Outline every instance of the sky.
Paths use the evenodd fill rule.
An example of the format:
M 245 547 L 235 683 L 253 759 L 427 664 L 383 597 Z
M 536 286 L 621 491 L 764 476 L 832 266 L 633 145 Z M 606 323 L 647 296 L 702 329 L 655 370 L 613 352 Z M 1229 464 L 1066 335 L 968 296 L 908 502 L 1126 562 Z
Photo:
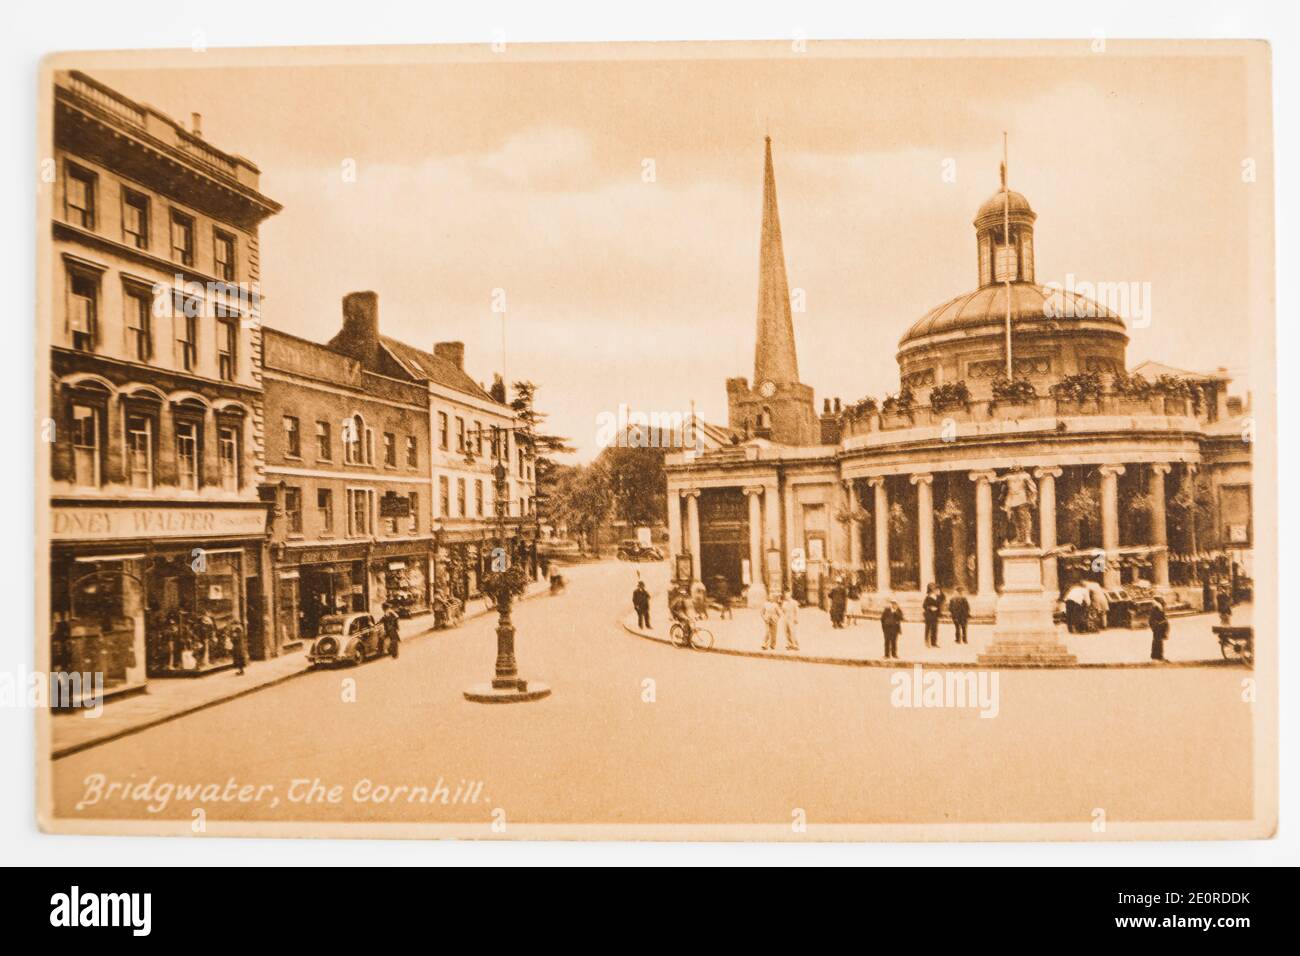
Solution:
M 929 309 L 978 285 L 973 213 L 997 189 L 1003 130 L 1009 134 L 1009 181 L 1034 207 L 1037 281 L 1149 282 L 1150 325 L 1130 330 L 1129 367 L 1151 358 L 1195 371 L 1227 367 L 1244 392 L 1252 324 L 1272 317 L 1247 315 L 1251 235 L 1259 235 L 1241 163 L 1256 160 L 1259 182 L 1270 176 L 1268 130 L 1248 121 L 1245 62 L 1236 56 L 1096 54 L 1085 44 L 993 57 L 977 44 L 950 44 L 946 56 L 813 55 L 771 43 L 769 56 L 656 55 L 647 47 L 632 59 L 592 46 L 584 59 L 498 56 L 439 63 L 92 69 L 92 75 L 180 120 L 200 111 L 205 139 L 260 166 L 262 191 L 285 206 L 261 228 L 265 323 L 324 342 L 338 329 L 342 295 L 362 288 L 378 291 L 382 332 L 427 349 L 440 340 L 465 341 L 467 370 L 479 381 L 533 379 L 551 431 L 568 436 L 582 461 L 594 455 L 601 412 L 686 410 L 726 423 L 725 378 L 752 377 L 764 136 L 771 135 L 789 283 L 807 305 L 794 316 L 802 380 L 823 397 L 883 396 L 899 387 L 895 353 L 900 335 Z

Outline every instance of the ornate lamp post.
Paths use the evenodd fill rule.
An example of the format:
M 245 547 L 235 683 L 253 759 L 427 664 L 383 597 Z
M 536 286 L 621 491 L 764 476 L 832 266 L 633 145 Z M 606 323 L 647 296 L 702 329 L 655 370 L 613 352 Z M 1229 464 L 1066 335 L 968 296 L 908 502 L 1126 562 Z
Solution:
M 540 700 L 550 695 L 551 690 L 548 685 L 519 678 L 515 652 L 515 629 L 511 616 L 513 593 L 510 571 L 514 570 L 508 556 L 505 514 L 509 502 L 506 464 L 498 460 L 493 470 L 498 541 L 501 550 L 493 555 L 491 584 L 498 612 L 497 639 L 497 653 L 494 676 L 491 681 L 476 684 L 464 690 L 466 700 L 483 703 L 504 703 Z M 474 458 L 466 444 L 466 461 L 472 463 Z M 496 567 L 499 556 L 504 558 L 505 570 Z M 498 433 L 514 430 L 501 428 Z

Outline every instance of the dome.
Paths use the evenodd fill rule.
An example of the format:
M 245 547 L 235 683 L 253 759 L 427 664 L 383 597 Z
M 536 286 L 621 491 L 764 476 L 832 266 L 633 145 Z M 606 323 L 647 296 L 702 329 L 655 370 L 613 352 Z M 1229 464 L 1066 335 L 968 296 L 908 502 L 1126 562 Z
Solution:
M 1008 192 L 1000 190 L 983 203 L 978 210 L 974 221 L 977 225 L 987 217 L 1002 217 L 1005 209 L 1012 215 L 1019 214 L 1033 218 L 1035 215 L 1027 199 L 1021 194 L 1013 190 Z
M 1000 283 L 982 287 L 952 299 L 933 309 L 913 325 L 900 340 L 900 348 L 927 337 L 960 331 L 1003 329 L 1006 320 L 1007 286 Z M 1028 321 L 1051 322 L 1063 327 L 1086 321 L 1114 326 L 1120 333 L 1127 330 L 1122 317 L 1081 294 L 1057 288 L 1049 288 L 1026 282 L 1011 283 L 1012 323 Z

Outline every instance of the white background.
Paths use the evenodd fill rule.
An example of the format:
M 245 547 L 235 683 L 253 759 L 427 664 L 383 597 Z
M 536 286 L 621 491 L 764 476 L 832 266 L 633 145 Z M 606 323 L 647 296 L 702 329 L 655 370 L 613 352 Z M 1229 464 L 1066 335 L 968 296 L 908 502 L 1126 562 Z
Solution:
M 1268 38 L 1273 52 L 1278 276 L 1290 277 L 1298 260 L 1296 189 L 1286 172 L 1299 167 L 1296 97 L 1300 76 L 1294 6 L 1275 2 L 1185 2 L 1140 7 L 1134 3 L 1094 2 L 1055 6 L 1021 2 L 864 5 L 841 2 L 748 2 L 734 11 L 714 9 L 697 1 L 626 4 L 496 3 L 437 5 L 421 2 L 319 2 L 298 6 L 246 1 L 118 3 L 65 0 L 57 4 L 11 3 L 6 6 L 0 85 L 3 107 L 0 183 L 6 296 L 0 380 L 10 433 L 5 443 L 3 552 L 0 561 L 0 669 L 21 676 L 33 669 L 33 541 L 34 317 L 37 69 L 40 56 L 56 50 L 190 48 L 199 33 L 209 48 L 228 46 L 490 42 L 500 34 L 509 42 L 628 40 L 964 38 Z M 1294 709 L 1287 696 L 1297 672 L 1287 602 L 1282 603 L 1281 799 L 1279 835 L 1272 841 L 1225 843 L 921 845 L 756 845 L 447 843 L 382 841 L 132 839 L 129 854 L 121 840 L 45 836 L 35 829 L 33 713 L 21 708 L 0 707 L 0 855 L 7 863 L 79 866 L 98 863 L 205 865 L 265 863 L 336 865 L 342 855 L 352 864 L 768 864 L 772 863 L 1174 865 L 1300 864 L 1296 800 Z M 1295 350 L 1295 305 L 1281 287 L 1277 298 L 1281 475 L 1294 464 L 1293 383 L 1287 372 Z M 1295 511 L 1284 495 L 1279 506 L 1280 582 L 1295 581 Z

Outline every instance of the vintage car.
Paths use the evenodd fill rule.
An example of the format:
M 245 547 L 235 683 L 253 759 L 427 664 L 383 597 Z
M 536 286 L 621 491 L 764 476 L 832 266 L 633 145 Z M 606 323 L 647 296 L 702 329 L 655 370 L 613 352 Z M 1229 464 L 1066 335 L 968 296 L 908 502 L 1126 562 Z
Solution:
M 310 648 L 307 656 L 310 666 L 318 666 L 338 664 L 359 664 L 370 658 L 386 653 L 388 648 L 382 623 L 375 621 L 369 613 L 328 614 L 320 619 L 317 635 Z
M 663 556 L 659 550 L 651 546 L 645 546 L 635 539 L 624 539 L 619 544 L 617 554 L 618 560 L 639 561 L 655 561 L 662 560 Z

